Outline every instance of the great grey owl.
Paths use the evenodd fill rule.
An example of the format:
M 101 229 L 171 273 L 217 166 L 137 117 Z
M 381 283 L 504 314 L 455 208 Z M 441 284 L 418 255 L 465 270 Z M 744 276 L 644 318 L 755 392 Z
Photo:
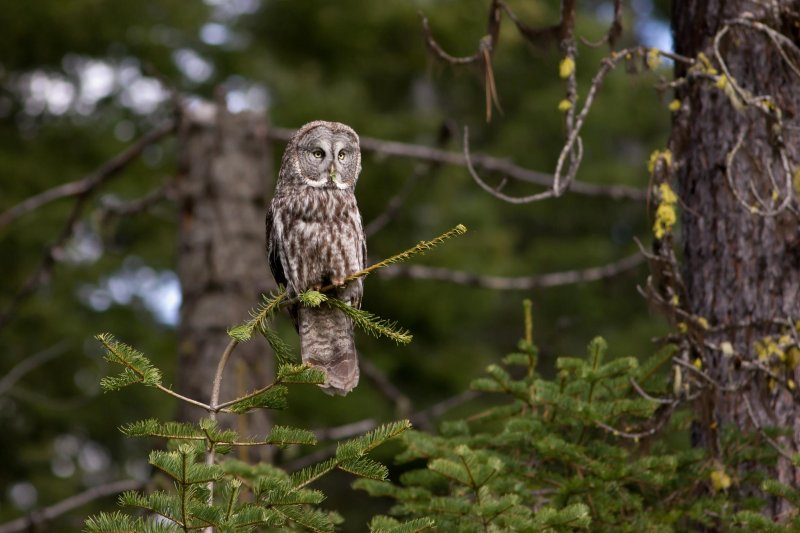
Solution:
M 308 289 L 317 289 L 331 284 L 337 286 L 329 295 L 349 303 L 353 307 L 360 308 L 364 284 L 360 279 L 341 285 L 346 277 L 365 268 L 366 242 L 354 190 L 361 168 L 359 137 L 352 128 L 337 122 L 314 121 L 301 127 L 290 140 L 283 155 L 275 192 L 266 217 L 267 251 L 271 270 L 277 283 L 285 285 L 290 298 Z M 289 311 L 300 337 L 302 361 L 325 370 L 328 378 L 321 386 L 326 393 L 345 395 L 358 384 L 359 374 L 353 323 L 345 313 L 324 303 L 316 308 L 296 304 L 289 307 Z

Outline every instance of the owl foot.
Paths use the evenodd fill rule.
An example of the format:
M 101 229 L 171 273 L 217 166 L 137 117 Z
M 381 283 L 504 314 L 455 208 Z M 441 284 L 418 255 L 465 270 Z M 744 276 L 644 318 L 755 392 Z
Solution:
M 343 287 L 345 284 L 345 278 L 335 278 L 331 280 L 332 285 L 336 287 Z

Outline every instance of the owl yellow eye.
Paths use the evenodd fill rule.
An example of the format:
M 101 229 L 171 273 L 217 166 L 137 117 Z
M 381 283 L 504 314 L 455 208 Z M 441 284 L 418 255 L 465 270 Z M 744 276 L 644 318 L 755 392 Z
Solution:
M 324 152 L 320 149 L 315 149 L 312 153 L 312 154 L 315 158 L 320 159 L 324 156 Z
M 339 161 L 343 161 L 344 160 L 346 156 L 346 152 L 345 151 L 341 151 L 338 153 L 338 157 Z

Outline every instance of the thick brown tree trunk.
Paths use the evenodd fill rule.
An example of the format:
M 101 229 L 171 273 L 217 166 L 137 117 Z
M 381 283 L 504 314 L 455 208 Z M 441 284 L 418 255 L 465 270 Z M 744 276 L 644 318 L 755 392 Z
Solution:
M 207 402 L 211 394 L 213 378 L 220 358 L 229 340 L 226 329 L 248 319 L 248 313 L 259 301 L 260 293 L 274 287 L 266 265 L 264 226 L 266 191 L 271 189 L 271 161 L 267 139 L 267 123 L 264 116 L 247 113 L 231 115 L 221 107 L 209 105 L 201 111 L 186 110 L 182 119 L 178 150 L 179 154 L 178 199 L 180 217 L 177 261 L 183 296 L 179 334 L 178 388 L 181 393 Z M 272 357 L 267 344 L 260 338 L 238 347 L 224 374 L 220 400 L 225 401 L 270 382 Z M 251 418 L 247 428 L 237 419 L 237 427 L 246 434 L 264 434 L 268 422 L 262 411 L 260 418 Z M 195 420 L 206 413 L 182 404 L 180 418 Z
M 793 173 L 800 162 L 800 77 L 789 65 L 786 58 L 799 65 L 800 57 L 785 45 L 783 54 L 765 32 L 773 30 L 798 44 L 800 2 L 783 0 L 759 3 L 746 0 L 677 0 L 673 2 L 673 25 L 676 53 L 696 59 L 703 52 L 719 75 L 725 74 L 714 52 L 714 37 L 728 25 L 730 29 L 719 39 L 719 52 L 736 82 L 744 91 L 744 99 L 707 69 L 708 76 L 694 76 L 682 63 L 676 63 L 676 77 L 691 77 L 677 92 L 683 108 L 675 116 L 671 140 L 679 196 L 682 200 L 683 272 L 688 298 L 687 311 L 708 321 L 711 327 L 694 348 L 710 377 L 723 387 L 712 388 L 698 408 L 702 441 L 714 453 L 720 453 L 717 427 L 751 431 L 760 426 L 782 426 L 790 429 L 790 437 L 779 440 L 788 453 L 800 452 L 800 403 L 793 383 L 800 383 L 798 369 L 774 353 L 766 358 L 756 344 L 767 337 L 776 341 L 789 330 L 779 322 L 800 320 L 800 231 L 796 185 L 787 182 L 787 165 Z M 746 98 L 769 95 L 782 114 L 782 125 L 767 113 L 747 105 Z M 774 474 L 783 482 L 800 487 L 798 470 L 782 457 Z M 751 25 L 755 20 L 772 30 L 762 31 Z M 774 375 L 752 368 L 760 366 L 771 369 Z M 776 515 L 782 511 L 777 504 L 771 511 Z M 781 151 L 787 156 L 788 165 L 781 161 Z M 792 202 L 781 208 L 788 194 Z M 735 354 L 731 355 L 726 342 L 730 342 Z

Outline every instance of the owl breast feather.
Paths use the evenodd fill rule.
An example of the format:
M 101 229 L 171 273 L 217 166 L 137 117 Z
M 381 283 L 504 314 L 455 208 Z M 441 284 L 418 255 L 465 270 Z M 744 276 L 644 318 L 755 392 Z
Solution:
M 298 292 L 340 281 L 364 267 L 364 249 L 361 219 L 353 193 L 323 189 L 310 191 L 287 198 L 278 214 L 278 241 L 281 245 L 281 260 L 289 284 Z

